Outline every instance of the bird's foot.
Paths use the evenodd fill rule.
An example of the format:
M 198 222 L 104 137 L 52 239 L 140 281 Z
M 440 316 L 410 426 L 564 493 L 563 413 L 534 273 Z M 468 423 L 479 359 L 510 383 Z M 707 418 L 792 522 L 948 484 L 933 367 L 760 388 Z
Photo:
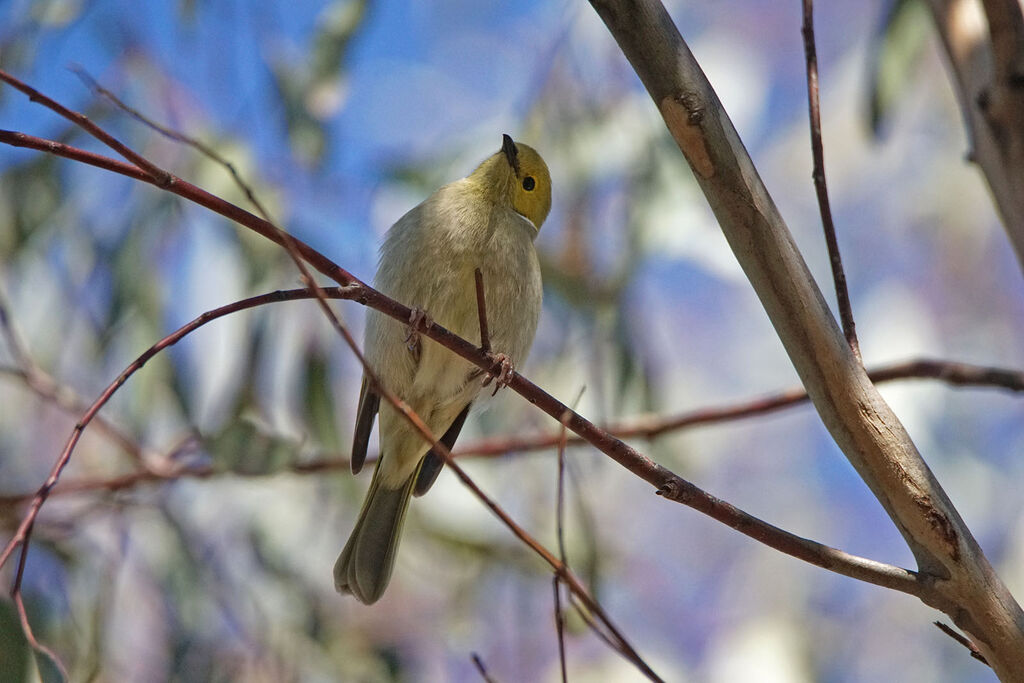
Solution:
M 494 380 L 495 386 L 492 396 L 501 388 L 507 385 L 515 374 L 513 362 L 509 356 L 503 353 L 492 354 L 494 364 L 482 383 L 483 388 L 487 386 Z
M 434 323 L 426 311 L 418 308 L 412 308 L 407 328 L 407 334 L 404 341 L 408 350 L 413 356 L 415 361 L 419 361 L 422 347 L 419 327 L 427 328 Z

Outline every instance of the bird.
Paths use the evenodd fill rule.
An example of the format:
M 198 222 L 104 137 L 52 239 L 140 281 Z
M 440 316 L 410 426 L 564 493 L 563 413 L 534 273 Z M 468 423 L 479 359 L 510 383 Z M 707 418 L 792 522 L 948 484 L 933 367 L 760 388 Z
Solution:
M 366 361 L 384 388 L 404 400 L 448 449 L 452 449 L 481 386 L 489 380 L 479 368 L 432 340 L 420 340 L 416 328 L 425 318 L 478 345 L 481 341 L 475 270 L 482 271 L 490 343 L 502 365 L 502 374 L 525 360 L 535 336 L 542 305 L 541 271 L 534 242 L 551 208 L 551 177 L 546 163 L 535 149 L 505 135 L 500 150 L 486 159 L 469 176 L 444 185 L 400 218 L 388 231 L 382 245 L 373 287 L 413 309 L 409 326 L 371 309 L 367 319 L 364 344 Z M 356 524 L 334 567 L 335 588 L 369 606 L 381 598 L 392 574 L 410 497 L 426 494 L 443 467 L 444 460 L 392 404 L 382 400 L 379 387 L 364 373 L 358 402 L 351 457 L 352 473 L 362 470 L 374 421 L 379 414 L 379 457 Z

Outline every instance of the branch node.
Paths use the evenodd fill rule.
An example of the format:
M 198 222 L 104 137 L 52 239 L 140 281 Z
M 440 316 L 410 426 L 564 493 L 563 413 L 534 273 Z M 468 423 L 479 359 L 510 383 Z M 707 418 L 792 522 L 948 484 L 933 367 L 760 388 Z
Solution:
M 668 500 L 680 502 L 683 496 L 682 486 L 680 487 L 679 482 L 674 478 L 670 478 L 661 485 L 661 487 L 656 490 L 656 495 L 661 496 Z

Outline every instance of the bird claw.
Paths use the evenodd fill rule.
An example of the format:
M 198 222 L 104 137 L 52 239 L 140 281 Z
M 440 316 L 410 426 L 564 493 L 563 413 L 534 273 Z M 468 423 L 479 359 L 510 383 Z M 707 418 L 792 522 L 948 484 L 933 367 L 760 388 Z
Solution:
M 492 396 L 496 394 L 499 389 L 507 385 L 515 374 L 514 365 L 510 357 L 503 353 L 493 354 L 494 365 L 484 379 L 481 386 L 486 387 L 494 380 L 495 386 Z M 500 368 L 496 374 L 495 371 L 496 366 Z
M 415 307 L 412 308 L 407 329 L 407 334 L 404 341 L 408 350 L 412 355 L 415 361 L 418 362 L 421 354 L 421 342 L 420 333 L 418 329 L 421 325 L 426 328 L 434 323 L 426 311 Z

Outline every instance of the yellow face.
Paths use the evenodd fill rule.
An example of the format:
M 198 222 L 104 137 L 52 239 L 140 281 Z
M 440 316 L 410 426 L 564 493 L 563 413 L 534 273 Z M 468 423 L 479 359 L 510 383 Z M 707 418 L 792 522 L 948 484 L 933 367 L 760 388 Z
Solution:
M 521 143 L 516 143 L 505 134 L 502 150 L 485 161 L 471 174 L 470 179 L 479 182 L 485 191 L 499 201 L 506 202 L 518 213 L 528 219 L 538 231 L 548 215 L 551 205 L 551 179 L 547 166 L 541 157 L 533 148 Z
M 551 205 L 551 178 L 545 162 L 533 148 L 523 144 L 516 144 L 518 165 L 518 170 L 512 190 L 512 205 L 515 210 L 533 223 L 538 231 L 548 215 Z

